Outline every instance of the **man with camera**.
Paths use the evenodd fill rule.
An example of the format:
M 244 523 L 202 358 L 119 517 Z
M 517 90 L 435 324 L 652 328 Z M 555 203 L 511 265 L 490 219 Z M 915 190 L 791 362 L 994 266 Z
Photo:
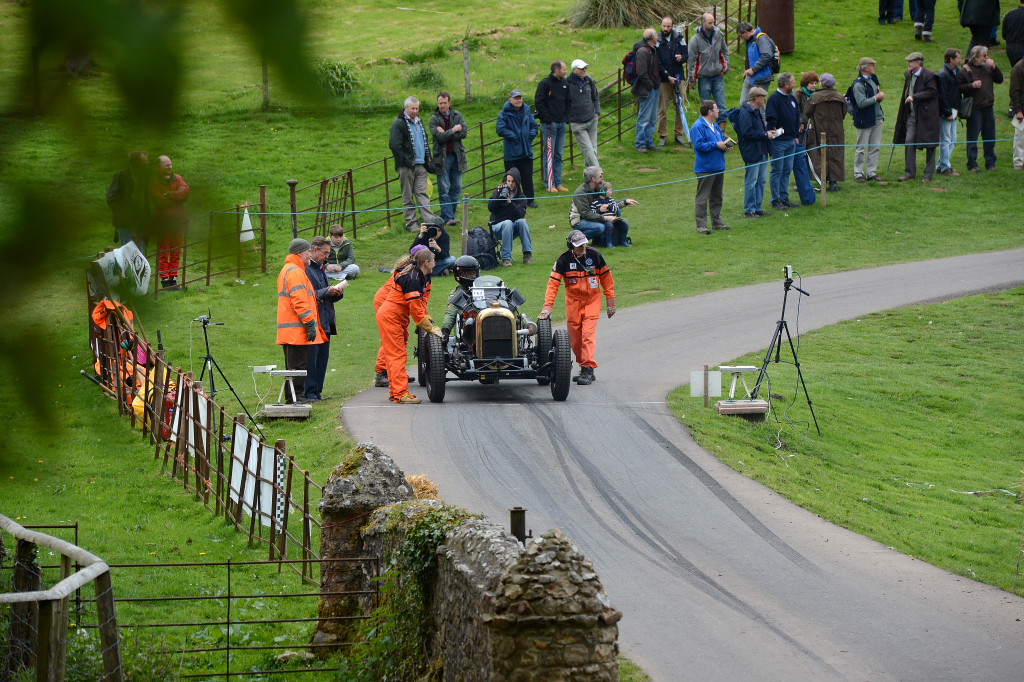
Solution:
M 520 188 L 520 175 L 518 169 L 513 167 L 508 170 L 501 184 L 493 192 L 488 204 L 491 232 L 501 242 L 500 255 L 503 266 L 507 267 L 512 265 L 512 244 L 514 237 L 518 232 L 523 252 L 523 264 L 533 263 L 532 248 L 527 221 L 525 219 L 527 199 Z
M 426 246 L 435 256 L 435 265 L 431 276 L 439 276 L 451 267 L 455 260 L 450 254 L 450 237 L 445 229 L 443 218 L 436 217 L 430 221 L 420 225 L 419 232 L 412 245 L 411 249 L 418 245 Z

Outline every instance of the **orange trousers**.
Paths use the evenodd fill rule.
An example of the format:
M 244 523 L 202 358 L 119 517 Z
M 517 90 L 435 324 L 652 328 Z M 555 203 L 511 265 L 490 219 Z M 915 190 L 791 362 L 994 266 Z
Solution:
M 594 368 L 598 367 L 594 357 L 596 342 L 596 328 L 601 309 L 601 298 L 599 294 L 588 299 L 582 300 L 566 297 L 567 330 L 571 349 L 579 365 Z
M 391 288 L 391 279 L 390 281 L 378 289 L 373 299 L 375 314 L 380 308 L 387 297 L 387 293 Z M 375 373 L 382 373 L 387 371 L 387 365 L 383 342 L 378 349 L 377 358 L 375 368 Z M 404 347 L 408 346 L 409 331 L 408 324 L 404 328 Z
M 390 399 L 397 401 L 404 393 L 408 392 L 408 377 L 406 370 L 408 355 L 407 351 L 410 319 L 408 307 L 386 300 L 377 311 L 376 318 L 381 341 L 381 350 L 388 375 Z

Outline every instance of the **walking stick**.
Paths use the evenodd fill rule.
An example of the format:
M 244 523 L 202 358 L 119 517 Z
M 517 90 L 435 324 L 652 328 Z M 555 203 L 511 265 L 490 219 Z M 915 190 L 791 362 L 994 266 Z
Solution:
M 889 161 L 886 168 L 886 174 L 888 175 L 895 149 L 895 145 L 893 145 L 891 150 L 890 157 Z
M 547 139 L 546 144 L 546 158 L 547 162 L 546 175 L 546 180 L 547 188 L 550 192 L 553 188 L 553 170 L 552 166 L 553 158 L 553 149 L 551 135 L 551 128 L 550 124 L 545 124 L 546 128 L 546 135 Z

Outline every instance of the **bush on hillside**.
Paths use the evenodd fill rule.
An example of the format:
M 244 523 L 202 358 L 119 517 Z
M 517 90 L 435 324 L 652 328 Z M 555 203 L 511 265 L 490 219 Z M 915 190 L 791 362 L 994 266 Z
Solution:
M 407 83 L 410 87 L 428 90 L 439 90 L 445 87 L 444 79 L 438 71 L 428 66 L 422 66 L 411 73 L 407 79 Z
M 339 60 L 325 58 L 316 66 L 315 70 L 320 86 L 328 95 L 341 96 L 356 89 L 358 85 L 358 81 L 354 67 Z
M 706 10 L 706 3 L 699 0 L 579 0 L 571 12 L 569 18 L 571 25 L 575 27 L 617 28 L 629 27 L 644 28 L 648 27 L 657 28 L 663 17 L 670 16 L 674 18 L 677 27 L 693 19 Z

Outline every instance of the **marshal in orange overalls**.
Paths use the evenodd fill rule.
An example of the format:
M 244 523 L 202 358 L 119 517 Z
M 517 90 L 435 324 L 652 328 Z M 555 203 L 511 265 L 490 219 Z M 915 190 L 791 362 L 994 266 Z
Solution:
M 614 283 L 611 273 L 600 252 L 588 247 L 581 257 L 576 257 L 571 249 L 560 255 L 555 264 L 548 283 L 544 303 L 545 308 L 550 308 L 554 302 L 561 284 L 565 282 L 565 292 L 567 328 L 571 348 L 578 364 L 582 367 L 597 368 L 594 358 L 596 342 L 596 327 L 601 308 L 601 294 L 602 288 L 610 308 L 614 308 Z
M 418 325 L 429 329 L 433 326 L 427 311 L 431 284 L 429 275 L 424 275 L 416 266 L 405 274 L 396 273 L 382 289 L 385 293 L 382 302 L 375 313 L 381 340 L 381 347 L 389 382 L 389 400 L 398 403 L 403 395 L 408 394 L 407 353 L 410 317 Z

